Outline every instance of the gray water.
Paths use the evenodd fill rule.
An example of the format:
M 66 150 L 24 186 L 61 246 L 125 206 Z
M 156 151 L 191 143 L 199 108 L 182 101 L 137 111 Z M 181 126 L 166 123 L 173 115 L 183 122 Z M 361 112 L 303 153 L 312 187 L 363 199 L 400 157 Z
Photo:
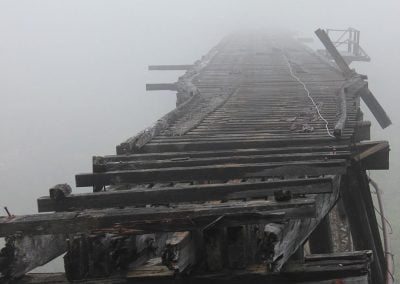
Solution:
M 49 186 L 66 182 L 74 186 L 74 174 L 91 170 L 91 155 L 115 154 L 115 145 L 146 127 L 175 106 L 174 92 L 145 92 L 145 82 L 174 82 L 180 72 L 147 72 L 147 64 L 189 64 L 201 57 L 225 35 L 237 30 L 281 27 L 299 31 L 304 36 L 312 36 L 316 28 L 345 28 L 352 26 L 362 31 L 361 44 L 371 57 L 373 62 L 354 64 L 358 71 L 369 76 L 371 89 L 391 116 L 394 125 L 383 131 L 365 109 L 373 125 L 373 139 L 391 141 L 391 171 L 371 173 L 382 186 L 389 220 L 393 224 L 392 246 L 396 254 L 400 254 L 399 194 L 396 188 L 400 181 L 399 168 L 399 119 L 398 68 L 400 61 L 399 2 L 394 0 L 380 1 L 319 1 L 315 0 L 251 1 L 222 0 L 218 1 L 161 0 L 127 1 L 77 0 L 21 1 L 0 1 L 0 185 L 0 206 L 7 206 L 13 214 L 35 213 L 36 209 L 36 197 L 47 195 Z M 59 263 L 45 267 L 46 272 L 63 269 Z

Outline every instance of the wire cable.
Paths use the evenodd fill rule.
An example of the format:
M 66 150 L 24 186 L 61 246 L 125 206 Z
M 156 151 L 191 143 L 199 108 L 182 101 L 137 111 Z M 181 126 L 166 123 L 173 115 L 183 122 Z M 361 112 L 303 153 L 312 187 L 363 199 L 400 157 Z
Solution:
M 393 284 L 394 282 L 393 273 L 395 269 L 393 259 L 393 255 L 390 250 L 390 240 L 388 236 L 390 234 L 387 229 L 386 225 L 388 224 L 391 230 L 392 230 L 390 223 L 385 217 L 382 199 L 381 195 L 381 191 L 379 187 L 375 181 L 373 179 L 369 178 L 369 182 L 375 190 L 377 197 L 379 208 L 381 210 L 377 210 L 374 205 L 374 208 L 378 213 L 381 217 L 382 232 L 383 238 L 383 242 L 385 255 L 387 267 L 387 271 L 386 284 Z
M 294 74 L 293 69 L 291 65 L 289 60 L 284 52 L 282 51 L 283 56 L 289 69 L 291 77 L 295 79 L 297 82 L 301 84 L 303 88 L 306 92 L 308 97 L 312 103 L 315 108 L 317 113 L 320 118 L 320 119 L 324 121 L 326 130 L 328 135 L 331 137 L 335 137 L 331 132 L 329 129 L 328 124 L 329 124 L 327 120 L 323 117 L 318 106 L 315 101 L 311 95 L 311 94 L 305 83 L 297 76 Z

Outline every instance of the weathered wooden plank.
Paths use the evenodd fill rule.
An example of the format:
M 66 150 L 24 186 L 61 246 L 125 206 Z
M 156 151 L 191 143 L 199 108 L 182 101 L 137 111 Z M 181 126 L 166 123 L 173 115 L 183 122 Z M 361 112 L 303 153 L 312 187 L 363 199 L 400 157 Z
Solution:
M 259 275 L 253 275 L 257 273 L 249 269 L 248 275 L 244 273 L 240 276 L 232 277 L 237 279 L 222 279 L 221 274 L 217 280 L 207 279 L 208 280 L 198 279 L 173 279 L 173 272 L 168 270 L 165 266 L 160 265 L 146 268 L 142 268 L 140 275 L 137 271 L 135 274 L 131 274 L 130 276 L 137 276 L 129 278 L 139 278 L 141 283 L 156 284 L 169 284 L 173 283 L 178 284 L 183 284 L 188 280 L 192 283 L 196 284 L 197 283 L 202 284 L 205 280 L 208 283 L 219 283 L 242 284 L 243 282 L 250 281 L 255 284 L 264 284 L 273 281 L 274 284 L 290 284 L 294 283 L 309 284 L 331 284 L 338 280 L 337 278 L 322 280 L 296 282 L 292 280 L 285 279 L 284 277 Z M 63 273 L 31 273 L 20 280 L 16 280 L 14 284 L 69 284 Z M 91 279 L 82 280 L 75 283 L 86 284 L 120 284 L 137 283 L 138 280 L 131 281 L 122 277 L 110 277 L 112 278 Z M 368 275 L 360 275 L 362 276 L 348 277 L 341 277 L 340 281 L 347 284 L 370 284 Z M 154 279 L 142 279 L 148 277 L 154 276 Z M 260 267 L 260 274 L 262 270 L 262 267 Z
M 201 158 L 194 158 L 167 160 L 144 161 L 134 162 L 136 161 L 120 162 L 108 162 L 100 157 L 95 157 L 93 160 L 93 172 L 102 172 L 124 170 L 133 170 L 157 168 L 180 167 L 189 167 L 211 165 L 233 164 L 256 163 L 281 162 L 290 161 L 324 160 L 333 159 L 345 159 L 350 157 L 350 151 L 337 151 L 331 152 L 296 153 L 290 154 L 278 154 L 262 155 L 223 157 Z
M 19 231 L 23 234 L 39 235 L 48 234 L 58 234 L 82 232 L 88 232 L 113 227 L 117 224 L 125 224 L 130 227 L 133 234 L 161 231 L 184 231 L 196 229 L 209 223 L 222 215 L 226 215 L 225 221 L 229 223 L 230 217 L 235 222 L 244 224 L 266 220 L 311 217 L 315 216 L 315 203 L 313 199 L 294 199 L 284 202 L 278 202 L 266 200 L 243 202 L 229 202 L 217 204 L 198 204 L 180 205 L 173 207 L 160 206 L 156 207 L 134 208 L 126 208 L 122 209 L 112 208 L 100 210 L 90 210 L 79 212 L 50 213 L 42 214 L 16 216 L 12 218 L 6 217 L 0 217 L 0 237 L 11 235 Z M 119 228 L 114 228 L 118 232 Z
M 270 223 L 266 225 L 261 229 L 261 234 L 259 234 L 259 238 L 257 241 L 257 253 L 258 259 L 257 259 L 259 263 L 265 263 L 270 271 L 274 269 L 274 262 L 276 259 L 276 254 L 275 247 L 277 247 L 279 242 L 287 241 L 284 231 L 290 224 L 278 223 Z M 276 250 L 279 251 L 279 249 Z
M 72 188 L 67 184 L 58 184 L 49 189 L 49 194 L 51 199 L 56 200 L 61 200 L 72 193 Z
M 101 157 L 106 162 L 121 162 L 134 161 L 157 160 L 172 159 L 170 160 L 179 159 L 196 158 L 219 157 L 230 157 L 239 156 L 281 154 L 289 154 L 304 153 L 346 151 L 350 149 L 349 145 L 315 145 L 313 146 L 302 146 L 282 147 L 237 149 L 225 149 L 210 151 L 192 151 L 170 152 L 142 153 L 119 155 L 110 155 Z
M 164 138 L 156 138 L 151 141 L 151 145 L 157 144 L 178 143 L 182 143 L 211 142 L 215 143 L 235 141 L 239 140 L 244 142 L 248 141 L 254 141 L 258 140 L 263 141 L 275 139 L 290 138 L 296 138 L 303 139 L 311 136 L 306 132 L 301 130 L 302 124 L 298 123 L 291 124 L 287 123 L 281 130 L 273 130 L 268 132 L 268 126 L 261 123 L 256 123 L 252 125 L 221 125 L 217 124 L 208 127 L 204 126 L 204 132 L 199 127 L 195 133 L 204 135 L 193 137 L 173 137 L 162 139 Z M 313 131 L 311 133 L 312 137 L 322 137 L 326 136 L 326 130 L 319 124 L 313 124 L 306 124 L 313 127 Z M 229 132 L 234 132 L 237 130 L 248 136 L 240 136 L 210 137 L 209 135 L 213 132 L 223 134 L 229 134 Z M 354 127 L 355 129 L 358 123 L 352 123 L 352 127 L 344 130 L 341 135 L 346 138 L 351 136 L 354 132 Z M 253 131 L 249 129 L 254 129 L 255 132 L 264 129 L 264 134 L 254 135 L 245 131 L 240 131 L 242 127 L 247 129 L 251 132 Z M 292 125 L 297 129 L 291 129 Z M 218 130 L 223 129 L 222 133 Z M 262 124 L 262 128 L 258 126 Z
M 212 184 L 183 186 L 178 185 L 171 187 L 133 188 L 129 190 L 123 190 L 99 192 L 83 194 L 74 194 L 66 198 L 59 202 L 48 197 L 42 197 L 37 200 L 39 212 L 60 211 L 74 211 L 92 208 L 103 208 L 133 206 L 142 206 L 150 204 L 168 204 L 186 202 L 238 199 L 256 198 L 272 196 L 279 190 L 290 191 L 292 195 L 303 194 L 320 194 L 332 192 L 332 180 L 329 176 L 325 178 L 315 178 L 253 182 Z
M 189 151 L 218 150 L 252 148 L 283 147 L 296 146 L 303 146 L 313 144 L 328 144 L 334 146 L 346 143 L 346 139 L 342 139 L 339 143 L 333 138 L 326 135 L 319 137 L 310 136 L 304 137 L 294 137 L 286 136 L 286 138 L 271 138 L 267 140 L 235 140 L 214 142 L 216 141 L 208 142 L 188 142 L 166 143 L 148 143 L 141 148 L 136 152 L 143 153 L 158 152 Z
M 389 155 L 390 149 L 388 141 L 378 141 L 373 143 L 367 144 L 362 144 L 365 146 L 361 149 L 360 147 L 359 151 L 353 154 L 353 160 L 359 163 L 360 166 L 364 169 L 370 170 L 374 170 L 389 169 Z
M 136 267 L 141 265 L 161 251 L 164 247 L 166 238 L 170 233 L 154 234 L 147 234 L 134 236 L 126 234 L 106 233 L 101 234 L 80 234 L 70 235 L 67 241 L 68 245 L 67 253 L 64 256 L 64 261 L 65 273 L 69 281 L 74 282 L 84 279 L 88 279 L 110 277 L 120 272 L 121 268 L 125 270 L 128 266 L 132 267 Z
M 122 183 L 141 183 L 164 182 L 185 182 L 211 180 L 224 180 L 251 177 L 280 176 L 302 176 L 306 175 L 313 176 L 317 176 L 331 174 L 338 174 L 343 173 L 346 167 L 346 160 L 342 159 L 332 159 L 327 161 L 315 160 L 305 161 L 283 162 L 258 163 L 250 164 L 229 164 L 205 166 L 168 168 L 158 169 L 130 170 L 118 171 L 99 173 L 89 173 L 76 175 L 76 184 L 78 187 L 93 186 L 101 186 Z

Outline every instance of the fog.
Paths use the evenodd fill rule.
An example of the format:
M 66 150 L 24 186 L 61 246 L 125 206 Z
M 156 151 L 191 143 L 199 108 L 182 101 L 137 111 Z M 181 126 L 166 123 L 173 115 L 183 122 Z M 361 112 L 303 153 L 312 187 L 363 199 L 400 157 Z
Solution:
M 74 174 L 91 170 L 91 155 L 114 154 L 116 145 L 152 123 L 175 106 L 174 92 L 145 92 L 145 82 L 175 82 L 180 72 L 147 72 L 147 64 L 189 64 L 198 59 L 226 35 L 237 30 L 257 30 L 283 28 L 298 31 L 305 36 L 312 36 L 316 28 L 346 28 L 350 26 L 361 30 L 361 44 L 373 60 L 369 63 L 353 64 L 358 72 L 368 75 L 370 87 L 395 123 L 389 128 L 383 131 L 371 115 L 364 109 L 373 124 L 373 140 L 389 139 L 391 146 L 391 171 L 371 172 L 383 189 L 388 217 L 393 226 L 392 246 L 396 254 L 400 255 L 400 225 L 398 221 L 400 196 L 397 187 L 400 182 L 399 168 L 399 118 L 398 69 L 400 65 L 400 37 L 399 26 L 400 4 L 397 0 L 385 1 L 323 1 L 319 0 L 265 1 L 248 0 L 244 1 L 224 0 L 217 1 L 135 0 L 125 1 L 80 0 L 18 1 L 0 1 L 0 185 L 0 206 L 7 206 L 13 214 L 36 213 L 36 197 L 47 195 L 49 186 L 66 182 L 74 186 Z M 61 268 L 57 265 L 50 269 L 56 270 Z

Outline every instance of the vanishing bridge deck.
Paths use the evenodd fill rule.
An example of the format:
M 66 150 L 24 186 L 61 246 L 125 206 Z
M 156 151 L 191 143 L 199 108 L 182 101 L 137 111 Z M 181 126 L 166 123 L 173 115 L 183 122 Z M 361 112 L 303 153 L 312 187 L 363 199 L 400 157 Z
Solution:
M 389 145 L 384 142 L 361 142 L 369 139 L 370 122 L 364 122 L 360 106 L 360 97 L 372 98 L 364 79 L 354 72 L 351 76 L 292 37 L 280 35 L 240 34 L 227 37 L 194 65 L 155 67 L 150 69 L 188 69 L 176 84 L 148 84 L 148 89 L 177 89 L 177 108 L 159 120 L 151 127 L 117 146 L 117 155 L 93 157 L 93 173 L 78 174 L 75 181 L 78 187 L 93 186 L 94 192 L 89 194 L 69 194 L 67 186 L 54 188 L 56 194 L 38 199 L 39 212 L 57 212 L 24 216 L 0 217 L 0 236 L 21 235 L 40 245 L 38 253 L 28 266 L 16 256 L 0 272 L 7 277 L 16 277 L 66 251 L 65 262 L 68 280 L 116 277 L 100 283 L 122 283 L 145 280 L 150 282 L 177 281 L 242 281 L 246 279 L 265 281 L 328 283 L 334 279 L 346 279 L 347 283 L 370 283 L 371 251 L 338 253 L 347 250 L 371 250 L 377 260 L 372 263 L 373 283 L 383 283 L 383 254 L 374 213 L 370 208 L 370 196 L 365 193 L 365 169 L 387 169 Z M 348 206 L 357 198 L 361 202 L 354 214 L 333 207 L 338 203 Z M 24 283 L 55 281 L 53 276 L 25 277 Z M 56 247 L 54 253 L 42 254 L 48 243 L 67 243 Z M 21 251 L 28 248 L 17 238 L 13 238 L 14 249 Z M 332 228 L 340 226 L 352 232 L 344 236 Z M 305 242 L 312 256 L 302 256 Z M 343 201 L 338 194 L 350 188 L 357 188 L 351 193 L 342 193 Z M 354 239 L 364 233 L 365 241 Z M 339 263 L 347 263 L 346 268 L 340 268 Z M 329 256 L 315 253 L 336 253 Z

